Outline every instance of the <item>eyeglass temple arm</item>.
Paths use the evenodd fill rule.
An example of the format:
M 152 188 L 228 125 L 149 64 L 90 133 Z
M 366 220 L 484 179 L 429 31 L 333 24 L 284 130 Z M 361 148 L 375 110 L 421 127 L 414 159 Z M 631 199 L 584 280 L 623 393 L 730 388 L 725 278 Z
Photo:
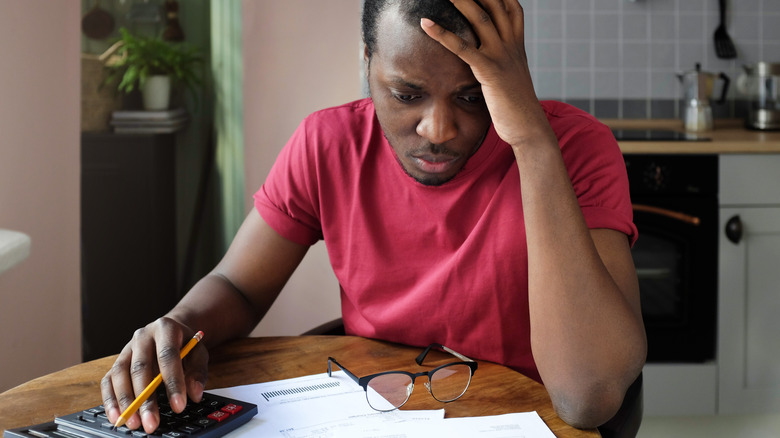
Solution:
M 439 348 L 449 353 L 463 361 L 469 362 L 473 362 L 475 361 L 439 343 L 431 343 L 416 359 L 416 363 L 421 366 L 423 362 L 429 351 L 433 348 Z
M 332 365 L 330 364 L 334 363 L 343 371 L 353 380 L 360 385 L 359 378 L 339 363 L 333 358 L 332 357 L 328 357 L 328 376 L 332 378 Z

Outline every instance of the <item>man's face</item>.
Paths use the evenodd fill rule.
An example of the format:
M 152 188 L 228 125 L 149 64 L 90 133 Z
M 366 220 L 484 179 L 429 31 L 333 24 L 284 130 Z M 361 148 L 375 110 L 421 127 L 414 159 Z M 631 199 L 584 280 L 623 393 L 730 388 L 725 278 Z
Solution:
M 440 185 L 453 178 L 463 167 L 468 159 L 479 147 L 490 125 L 491 120 L 478 83 L 467 64 L 421 31 L 420 26 L 407 24 L 395 9 L 391 9 L 383 13 L 378 23 L 376 48 L 370 61 L 368 80 L 378 119 L 388 140 L 404 170 L 413 178 L 426 185 Z

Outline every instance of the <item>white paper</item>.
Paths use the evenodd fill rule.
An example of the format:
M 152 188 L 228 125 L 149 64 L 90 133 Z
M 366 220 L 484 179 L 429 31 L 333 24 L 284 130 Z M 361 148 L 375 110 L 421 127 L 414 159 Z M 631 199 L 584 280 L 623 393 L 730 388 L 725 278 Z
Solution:
M 449 430 L 447 437 L 466 437 L 515 438 L 532 437 L 537 438 L 556 438 L 535 410 L 534 412 L 516 413 L 483 417 L 450 418 L 443 421 Z
M 210 390 L 208 392 L 256 404 L 258 408 L 258 414 L 246 424 L 227 436 L 232 437 L 254 436 L 293 438 L 324 437 L 363 437 L 367 435 L 347 435 L 349 428 L 362 429 L 367 424 L 387 424 L 403 421 L 423 421 L 443 418 L 445 410 L 419 411 L 403 411 L 379 412 L 369 407 L 363 389 L 341 371 L 336 371 L 329 377 L 327 373 L 265 383 Z
M 329 377 L 327 373 L 265 383 L 210 390 L 208 392 L 256 404 L 259 413 L 245 425 L 226 436 L 230 438 L 245 437 L 313 438 L 428 438 L 432 436 L 446 436 L 450 438 L 468 437 L 505 438 L 554 438 L 553 434 L 536 412 L 517 413 L 493 416 L 454 418 L 444 419 L 444 409 L 420 411 L 398 410 L 387 412 L 379 412 L 368 406 L 363 388 L 339 370 Z

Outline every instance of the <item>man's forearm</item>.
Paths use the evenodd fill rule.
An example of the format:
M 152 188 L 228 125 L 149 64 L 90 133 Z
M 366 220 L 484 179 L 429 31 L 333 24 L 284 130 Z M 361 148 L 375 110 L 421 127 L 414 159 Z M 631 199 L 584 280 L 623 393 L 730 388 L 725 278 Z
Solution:
M 166 315 L 195 331 L 202 330 L 208 335 L 204 338 L 205 345 L 210 348 L 221 344 L 229 340 L 248 335 L 258 322 L 260 317 L 246 297 L 225 278 L 217 274 L 211 273 L 200 280 L 176 306 Z
M 528 250 L 529 300 L 532 350 L 541 376 L 554 399 L 560 399 L 556 408 L 572 411 L 570 422 L 588 426 L 607 420 L 619 405 L 624 390 L 630 384 L 644 360 L 644 332 L 636 310 L 626 297 L 632 290 L 623 291 L 620 286 L 630 289 L 625 280 L 616 281 L 605 265 L 586 225 L 564 166 L 557 144 L 544 144 L 527 145 L 517 155 L 522 184 L 522 191 Z

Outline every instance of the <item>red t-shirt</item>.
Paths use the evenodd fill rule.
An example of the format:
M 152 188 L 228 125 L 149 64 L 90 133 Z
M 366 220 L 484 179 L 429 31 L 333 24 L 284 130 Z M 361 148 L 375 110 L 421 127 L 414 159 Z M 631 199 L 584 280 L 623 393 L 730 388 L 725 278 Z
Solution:
M 453 179 L 440 186 L 423 186 L 404 172 L 376 119 L 372 100 L 365 99 L 314 113 L 305 119 L 282 151 L 265 183 L 255 195 L 255 206 L 266 222 L 286 239 L 308 246 L 324 238 L 334 272 L 341 285 L 342 315 L 347 333 L 423 347 L 435 341 L 471 357 L 501 363 L 540 381 L 530 348 L 527 277 L 527 254 L 519 174 L 512 150 L 491 127 L 482 145 Z M 591 116 L 566 104 L 548 101 L 542 103 L 556 136 L 582 211 L 589 228 L 611 228 L 627 234 L 632 244 L 636 237 L 624 161 L 611 131 Z

